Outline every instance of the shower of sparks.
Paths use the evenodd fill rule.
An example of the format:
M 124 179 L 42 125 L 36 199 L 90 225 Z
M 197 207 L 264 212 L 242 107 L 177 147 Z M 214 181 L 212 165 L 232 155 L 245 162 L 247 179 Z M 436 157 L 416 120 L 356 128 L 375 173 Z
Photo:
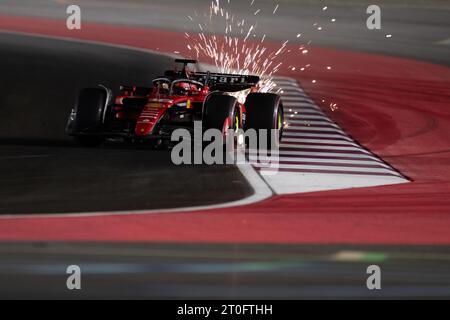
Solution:
M 277 4 L 273 12 L 273 14 L 275 14 L 279 8 L 279 4 Z
M 265 92 L 273 90 L 276 86 L 272 79 L 274 74 L 279 71 L 283 64 L 281 61 L 283 54 L 287 52 L 288 41 L 283 42 L 277 50 L 271 51 L 263 45 L 266 35 L 257 35 L 258 21 L 253 23 L 240 18 L 229 10 L 221 6 L 220 0 L 215 0 L 211 2 L 206 21 L 197 24 L 199 32 L 195 35 L 186 34 L 185 37 L 188 41 L 187 47 L 197 59 L 206 58 L 213 61 L 216 67 L 220 73 L 251 75 L 259 75 L 262 79 L 260 86 L 260 91 Z M 214 34 L 214 30 L 222 27 L 224 31 L 224 36 L 219 36 Z M 250 42 L 247 40 L 256 38 L 260 40 Z M 259 8 L 254 14 L 256 17 L 261 10 Z M 280 6 L 278 4 L 274 11 L 274 15 Z M 240 37 L 234 36 L 240 33 Z
M 229 4 L 231 0 L 212 0 L 208 12 L 187 16 L 187 18 L 198 31 L 190 33 L 185 33 L 186 47 L 191 53 L 191 57 L 201 60 L 212 61 L 218 72 L 230 74 L 256 75 L 262 78 L 258 88 L 262 92 L 272 92 L 283 93 L 273 80 L 274 75 L 283 68 L 293 72 L 308 72 L 312 64 L 290 65 L 283 65 L 284 55 L 294 50 L 292 47 L 288 48 L 289 41 L 282 42 L 279 47 L 274 50 L 264 46 L 267 35 L 258 33 L 258 25 L 261 9 L 257 7 L 257 2 L 252 0 L 248 9 L 248 15 L 253 18 L 244 19 L 230 10 L 228 5 L 222 6 L 223 2 Z M 298 45 L 298 53 L 306 59 L 311 54 L 309 46 L 312 41 L 305 39 L 302 33 L 295 33 Z M 312 24 L 316 30 L 325 32 L 326 28 L 322 26 L 317 21 Z M 321 68 L 331 71 L 332 65 L 322 65 Z M 280 5 L 276 4 L 272 14 L 278 13 Z M 333 103 L 329 107 L 334 111 L 339 108 Z M 336 18 L 327 18 L 328 21 L 335 22 Z M 325 6 L 321 11 L 327 11 L 329 7 Z M 319 80 L 312 80 L 312 84 L 317 84 Z M 392 35 L 386 35 L 387 39 Z

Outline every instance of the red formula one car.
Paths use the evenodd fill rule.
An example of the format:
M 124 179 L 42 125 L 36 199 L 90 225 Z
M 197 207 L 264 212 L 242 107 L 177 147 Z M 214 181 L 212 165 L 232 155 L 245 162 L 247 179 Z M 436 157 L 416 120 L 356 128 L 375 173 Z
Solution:
M 187 66 L 198 62 L 194 60 L 179 60 L 175 62 L 183 64 L 182 71 L 167 71 L 164 76 L 154 79 L 152 87 L 121 86 L 118 97 L 113 96 L 112 90 L 102 86 L 82 90 L 75 106 L 71 111 L 66 130 L 67 134 L 74 137 L 80 144 L 87 146 L 99 145 L 107 139 L 121 138 L 125 141 L 134 141 L 149 140 L 159 142 L 170 141 L 172 132 L 179 128 L 194 129 L 194 121 L 201 121 L 204 130 L 212 128 L 222 130 L 223 134 L 229 129 L 278 129 L 282 132 L 284 111 L 280 96 L 275 94 L 258 92 L 259 77 L 255 76 L 220 74 L 205 72 L 190 72 Z

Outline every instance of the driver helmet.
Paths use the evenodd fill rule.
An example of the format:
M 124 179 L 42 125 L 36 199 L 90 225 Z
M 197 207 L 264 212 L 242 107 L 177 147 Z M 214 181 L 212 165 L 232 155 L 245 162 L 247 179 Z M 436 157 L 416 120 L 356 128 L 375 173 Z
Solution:
M 173 88 L 173 94 L 176 95 L 187 95 L 191 89 L 191 87 L 190 83 L 186 82 L 179 82 L 175 84 Z

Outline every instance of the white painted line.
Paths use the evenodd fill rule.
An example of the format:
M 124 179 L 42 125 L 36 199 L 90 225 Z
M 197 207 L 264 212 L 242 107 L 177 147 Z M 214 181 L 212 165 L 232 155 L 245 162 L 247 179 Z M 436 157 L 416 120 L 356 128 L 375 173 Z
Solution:
M 282 81 L 276 80 L 278 81 L 275 81 L 277 85 L 277 87 L 282 87 L 280 88 L 287 87 L 291 87 L 299 89 L 299 86 L 297 82 L 293 81 Z
M 296 92 L 283 89 L 280 89 L 284 92 L 282 93 L 280 92 L 281 97 L 284 99 L 289 100 L 293 100 L 297 99 L 300 100 L 311 101 L 312 103 L 312 100 L 308 95 L 300 93 L 301 92 Z M 288 93 L 291 92 L 293 93 Z
M 310 97 L 305 94 L 300 94 L 297 92 L 291 92 L 287 90 L 283 90 L 283 94 L 282 92 L 281 95 L 283 99 L 288 98 L 292 98 L 292 99 L 296 98 L 308 101 L 312 100 L 310 98 Z
M 296 96 L 303 97 L 307 99 L 311 99 L 310 98 L 304 91 L 298 89 L 298 87 L 291 87 L 287 88 L 282 88 L 280 89 L 284 92 L 280 92 L 281 96 Z
M 302 95 L 306 95 L 305 91 L 299 88 L 297 84 L 292 84 L 292 86 L 288 85 L 286 88 L 282 85 L 278 86 L 286 93 L 287 92 L 291 92 L 296 93 Z
M 299 89 L 298 85 L 288 85 L 286 86 L 280 86 L 279 89 L 281 90 L 280 93 L 282 95 L 289 95 L 289 94 L 293 95 L 297 95 L 307 97 L 309 100 L 310 98 L 303 90 Z
M 328 118 L 324 116 L 316 115 L 303 114 L 300 112 L 297 113 L 297 114 L 289 112 L 288 112 L 284 115 L 289 119 L 287 120 L 291 119 L 298 120 L 300 117 L 300 120 L 308 121 L 311 120 L 321 121 L 325 123 L 336 124 Z
M 325 132 L 336 132 L 340 133 L 345 134 L 342 130 L 338 129 L 330 128 L 324 128 L 310 127 L 304 126 L 298 127 L 290 126 L 290 124 L 286 130 L 285 129 L 286 134 L 288 134 L 294 130 L 310 131 L 312 132 L 316 131 Z
M 275 91 L 279 90 L 279 89 L 283 90 L 288 89 L 299 89 L 298 84 L 290 83 L 292 84 L 288 83 L 285 83 L 285 84 L 277 86 L 276 88 L 275 86 Z M 300 91 L 304 92 L 303 90 Z
M 285 106 L 292 107 L 307 107 L 315 109 L 322 111 L 322 109 L 314 104 L 308 101 L 306 101 L 303 99 L 295 99 L 299 101 L 287 101 L 286 99 L 282 98 L 281 98 Z
M 332 140 L 312 139 L 307 139 L 287 138 L 283 138 L 282 141 L 283 143 L 288 142 L 295 142 L 299 144 L 306 143 L 326 144 L 335 145 L 347 146 L 351 146 L 360 147 L 356 143 L 344 140 Z
M 273 164 L 272 168 L 271 166 L 267 167 L 267 165 L 254 163 L 253 166 L 260 168 L 288 169 L 307 170 L 321 170 L 338 171 L 342 173 L 347 173 L 358 172 L 380 174 L 388 174 L 392 175 L 393 174 L 397 175 L 397 173 L 392 170 L 390 170 L 383 168 L 367 168 L 355 167 L 337 166 L 339 165 L 333 166 L 307 165 L 287 164 Z
M 298 87 L 298 83 L 297 81 L 292 79 L 293 78 L 287 79 L 289 78 L 284 78 L 274 77 L 274 81 L 278 86 L 289 85 L 293 85 L 297 87 Z
M 309 97 L 301 95 L 296 94 L 294 95 L 281 94 L 281 96 L 282 100 L 286 103 L 297 102 L 297 101 L 309 104 L 313 106 L 316 106 L 312 100 Z
M 307 149 L 324 150 L 328 150 L 349 151 L 354 151 L 363 152 L 368 154 L 372 154 L 366 150 L 363 149 L 359 146 L 326 146 L 316 145 L 312 146 L 303 144 L 291 144 L 281 143 L 281 148 L 300 149 Z
M 392 169 L 389 166 L 381 162 L 373 161 L 348 160 L 344 159 L 323 159 L 311 157 L 310 158 L 306 157 L 299 158 L 293 157 L 285 157 L 281 156 L 277 159 L 281 162 L 302 162 L 315 163 L 319 164 L 322 163 L 345 164 L 351 164 L 369 166 L 380 166 L 390 170 Z M 274 161 L 274 157 L 263 156 L 259 157 L 255 155 L 248 156 L 251 161 L 261 161 L 265 162 L 270 161 Z
M 297 127 L 293 124 L 299 124 L 304 126 L 300 126 L 298 127 L 302 127 L 310 125 L 327 125 L 339 128 L 336 124 L 332 123 L 327 120 L 323 121 L 311 120 L 293 120 L 289 119 L 287 120 L 291 128 Z
M 314 114 L 326 117 L 326 116 L 322 111 L 322 110 L 317 107 L 315 107 L 308 105 L 302 105 L 286 104 L 284 105 L 285 111 L 286 109 L 288 113 L 294 112 L 303 113 L 314 113 Z
M 286 91 L 284 89 L 282 94 L 281 92 L 282 99 L 287 100 L 297 100 L 295 99 L 306 101 L 311 101 L 310 97 L 309 97 L 305 94 L 293 93 L 289 93 Z
M 288 104 L 294 102 L 299 102 L 311 104 L 313 107 L 313 101 L 311 100 L 300 97 L 282 97 L 282 100 L 286 103 Z
M 320 111 L 320 110 L 308 107 L 293 107 L 285 106 L 285 110 L 287 111 L 285 115 L 286 118 L 293 118 L 298 115 L 302 116 L 303 115 L 311 115 L 323 117 L 326 117 L 325 114 Z M 294 113 L 297 112 L 297 114 Z
M 318 152 L 300 151 L 286 150 L 282 150 L 282 149 L 277 153 L 282 156 L 284 155 L 289 156 L 287 155 L 296 156 L 321 157 L 328 157 L 332 159 L 337 158 L 335 159 L 344 158 L 355 158 L 366 159 L 372 161 L 381 161 L 374 157 L 366 154 L 359 154 L 355 153 L 355 154 L 340 153 Z
M 329 134 L 313 132 L 309 133 L 303 132 L 304 133 L 292 132 L 288 132 L 286 129 L 284 134 L 287 138 L 287 136 L 292 137 L 308 137 L 321 139 L 322 138 L 326 138 L 341 139 L 349 141 L 353 141 L 347 136 L 343 135 Z
M 294 111 L 289 111 L 285 113 L 285 118 L 287 121 L 291 121 L 293 123 L 305 123 L 322 125 L 326 124 L 327 125 L 339 126 L 338 125 L 327 118 L 323 116 L 316 114 L 310 115 L 312 114 L 305 114 L 300 111 L 296 111 L 292 110 Z
M 322 146 L 318 145 L 310 146 L 312 145 L 292 144 L 285 144 L 281 143 L 281 148 L 289 148 L 308 149 L 323 150 L 327 150 L 348 151 L 355 151 L 362 152 L 367 154 L 371 154 L 371 153 L 365 150 L 360 147 L 355 147 L 351 146 L 347 147 L 341 146 Z
M 292 109 L 289 111 L 290 109 L 285 108 L 285 119 L 288 120 L 290 119 L 295 120 L 300 120 L 304 119 L 306 120 L 310 119 L 312 120 L 316 119 L 325 120 L 329 122 L 330 123 L 335 123 L 330 120 L 323 114 L 320 113 L 313 110 L 305 111 L 299 111 Z

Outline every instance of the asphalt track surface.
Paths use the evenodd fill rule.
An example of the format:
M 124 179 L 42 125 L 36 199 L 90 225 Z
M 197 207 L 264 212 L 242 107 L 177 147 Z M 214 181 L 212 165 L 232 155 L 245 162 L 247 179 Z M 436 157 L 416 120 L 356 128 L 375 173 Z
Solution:
M 0 99 L 0 109 L 3 115 L 0 121 L 0 214 L 31 213 L 54 213 L 131 210 L 187 207 L 233 201 L 251 194 L 252 190 L 236 168 L 229 166 L 178 166 L 172 165 L 169 151 L 154 151 L 145 146 L 125 146 L 118 144 L 110 144 L 99 149 L 79 148 L 64 133 L 66 121 L 80 88 L 94 86 L 100 83 L 117 90 L 121 84 L 148 85 L 152 79 L 173 66 L 172 58 L 108 47 L 73 43 L 22 36 L 0 34 L 0 66 L 2 73 L 0 84 L 3 93 Z M 217 176 L 221 176 L 221 183 L 217 184 Z
M 46 280 L 51 284 L 46 292 L 47 297 L 63 296 L 65 280 L 64 268 L 69 261 L 88 262 L 85 266 L 93 288 L 82 293 L 91 297 L 102 296 L 128 284 L 130 291 L 113 297 L 185 297 L 196 291 L 199 297 L 258 297 L 262 291 L 265 297 L 358 297 L 375 298 L 365 287 L 365 268 L 372 263 L 381 265 L 387 276 L 385 289 L 375 295 L 382 297 L 448 297 L 450 282 L 448 276 L 448 207 L 448 148 L 444 137 L 448 136 L 448 114 L 445 108 L 448 104 L 448 69 L 402 60 L 322 49 L 318 48 L 313 62 L 322 63 L 331 58 L 338 70 L 332 76 L 318 71 L 301 77 L 302 83 L 317 101 L 326 95 L 346 105 L 345 112 L 333 113 L 333 117 L 357 139 L 411 178 L 414 184 L 400 187 L 373 188 L 276 198 L 251 208 L 239 208 L 209 213 L 194 213 L 152 217 L 106 218 L 97 220 L 81 219 L 43 221 L 33 220 L 14 220 L 1 222 L 2 238 L 9 241 L 76 240 L 147 242 L 143 245 L 60 244 L 56 249 L 50 244 L 5 244 L 2 250 L 2 283 L 18 285 L 1 293 L 5 297 L 35 296 L 43 294 L 38 288 Z M 408 33 L 408 41 L 385 46 L 386 40 L 372 41 L 368 49 L 353 37 L 348 43 L 349 48 L 417 58 L 448 65 L 448 47 L 435 43 L 446 38 L 447 24 L 436 18 L 445 12 L 445 3 L 430 13 L 426 8 L 414 6 L 404 8 L 424 17 L 427 28 L 409 28 L 418 22 L 413 14 L 407 26 L 395 29 Z M 265 266 L 241 265 L 256 250 L 260 255 L 254 260 Z M 139 247 L 144 248 L 128 260 L 123 254 Z M 148 242 L 176 242 L 162 248 Z M 225 262 L 231 254 L 232 264 L 214 264 L 215 258 Z M 308 85 L 309 80 L 319 77 L 321 86 Z M 101 260 L 98 255 L 106 252 L 111 255 Z M 335 262 L 336 256 L 352 262 Z M 200 263 L 186 264 L 193 260 L 200 256 Z M 160 43 L 168 51 L 173 50 L 168 44 Z M 184 242 L 203 243 L 192 245 L 180 245 Z M 278 257 L 279 252 L 288 252 L 288 256 Z M 211 243 L 236 243 L 232 245 L 215 245 Z M 30 281 L 18 281 L 27 274 Z M 422 51 L 419 46 L 427 47 L 432 42 L 432 47 Z M 54 228 L 42 233 L 50 224 Z M 109 270 L 108 276 L 97 276 Z

